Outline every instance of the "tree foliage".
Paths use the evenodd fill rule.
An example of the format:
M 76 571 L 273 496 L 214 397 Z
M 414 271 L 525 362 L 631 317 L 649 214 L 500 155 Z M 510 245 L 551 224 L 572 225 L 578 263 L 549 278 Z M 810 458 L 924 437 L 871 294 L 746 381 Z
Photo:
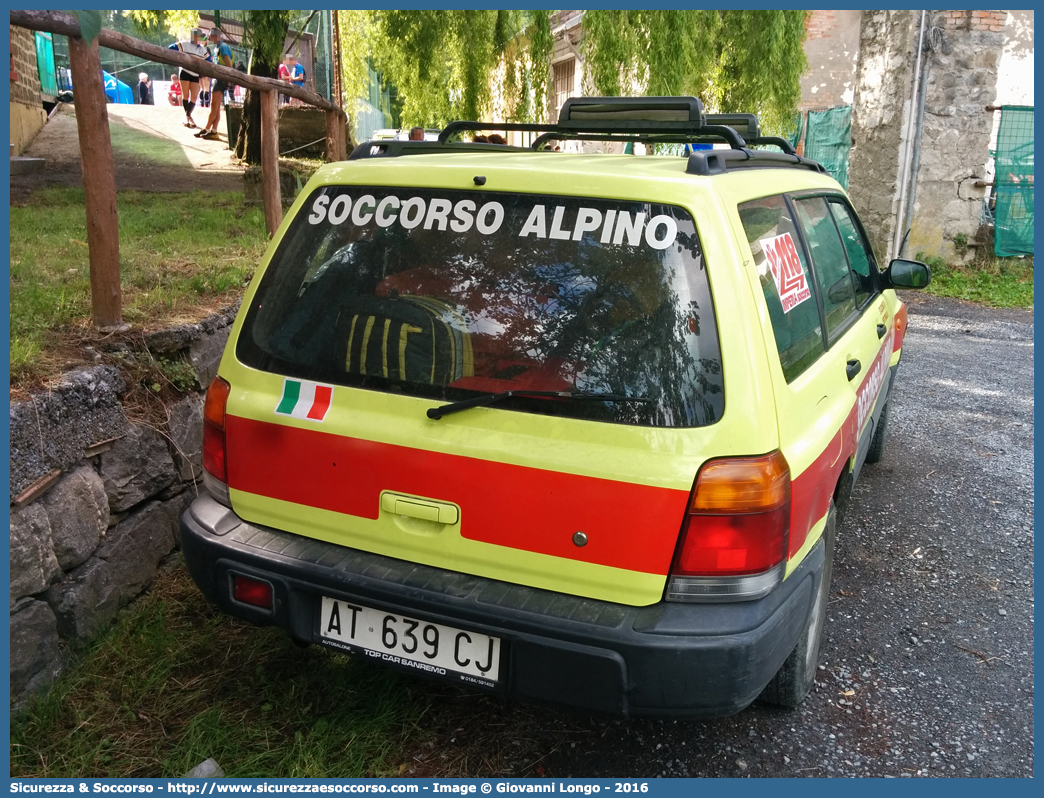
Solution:
M 145 34 L 144 38 L 155 43 L 154 39 L 158 37 L 174 39 L 187 38 L 189 32 L 198 22 L 198 11 L 192 10 L 130 10 L 122 13 L 131 19 L 140 34 Z
M 762 118 L 764 128 L 778 132 L 789 131 L 800 95 L 800 77 L 807 67 L 803 47 L 806 11 L 796 10 L 728 11 L 706 10 L 590 10 L 584 14 L 582 48 L 590 84 L 584 90 L 603 95 L 692 95 L 702 98 L 710 109 L 725 112 L 755 112 Z
M 545 106 L 552 41 L 548 11 L 486 10 L 423 10 L 340 11 L 340 39 L 345 100 L 365 94 L 370 64 L 380 70 L 388 83 L 394 85 L 401 104 L 401 125 L 440 125 L 457 118 L 478 119 L 491 110 L 495 93 L 500 92 L 501 105 L 511 119 L 529 120 L 541 117 Z
M 341 10 L 334 13 L 338 14 L 338 42 L 341 55 L 341 83 L 342 97 L 334 98 L 353 118 L 357 111 L 357 101 L 367 96 L 369 87 L 370 45 L 373 34 L 373 26 L 372 13 L 364 10 Z

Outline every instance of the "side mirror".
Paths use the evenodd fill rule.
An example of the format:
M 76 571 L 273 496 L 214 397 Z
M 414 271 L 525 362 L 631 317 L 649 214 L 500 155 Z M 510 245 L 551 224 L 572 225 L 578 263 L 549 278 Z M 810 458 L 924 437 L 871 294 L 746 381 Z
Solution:
M 929 284 L 931 277 L 931 271 L 928 265 L 922 262 L 898 258 L 892 260 L 886 272 L 886 278 L 892 287 L 907 288 L 924 288 Z

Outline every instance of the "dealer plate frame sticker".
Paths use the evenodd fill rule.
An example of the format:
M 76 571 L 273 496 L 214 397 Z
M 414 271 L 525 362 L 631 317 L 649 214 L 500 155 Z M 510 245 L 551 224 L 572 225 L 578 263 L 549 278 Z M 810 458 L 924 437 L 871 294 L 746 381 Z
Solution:
M 356 603 L 322 596 L 318 632 L 320 642 L 331 647 L 409 669 L 441 676 L 484 687 L 498 687 L 500 679 L 501 640 L 497 637 L 432 622 L 427 622 L 397 613 L 387 612 Z

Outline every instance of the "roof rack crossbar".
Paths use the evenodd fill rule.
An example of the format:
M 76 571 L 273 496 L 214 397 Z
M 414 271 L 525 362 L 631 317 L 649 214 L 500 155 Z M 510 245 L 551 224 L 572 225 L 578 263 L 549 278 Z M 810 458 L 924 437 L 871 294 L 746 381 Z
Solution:
M 552 130 L 557 126 L 553 124 L 506 123 L 491 123 L 460 120 L 449 123 L 440 133 L 438 143 L 446 143 L 451 136 L 464 132 L 474 132 L 488 130 L 510 132 L 536 132 Z
M 705 127 L 702 132 L 694 133 L 670 131 L 664 132 L 647 132 L 585 133 L 573 131 L 549 131 L 539 136 L 529 145 L 529 149 L 538 150 L 549 141 L 562 141 L 575 140 L 594 141 L 643 142 L 655 144 L 681 144 L 714 141 L 727 143 L 734 147 L 738 144 L 732 140 L 725 135 L 714 132 L 708 132 Z M 743 141 L 739 138 L 739 145 L 743 146 Z
M 796 155 L 796 151 L 790 141 L 784 138 L 776 136 L 760 136 L 756 138 L 747 140 L 748 145 L 773 145 L 779 147 L 785 154 L 792 155 Z
M 697 98 L 690 96 L 655 96 L 651 97 L 571 97 L 566 100 L 560 112 L 558 123 L 561 128 L 589 130 L 589 125 L 596 122 L 607 122 L 613 125 L 632 120 L 678 123 L 691 127 L 699 127 L 705 124 L 702 102 Z
M 760 137 L 760 130 L 757 118 L 754 114 L 740 113 L 723 113 L 721 114 L 708 114 L 705 118 L 705 124 L 712 125 L 724 125 L 732 128 L 749 142 Z

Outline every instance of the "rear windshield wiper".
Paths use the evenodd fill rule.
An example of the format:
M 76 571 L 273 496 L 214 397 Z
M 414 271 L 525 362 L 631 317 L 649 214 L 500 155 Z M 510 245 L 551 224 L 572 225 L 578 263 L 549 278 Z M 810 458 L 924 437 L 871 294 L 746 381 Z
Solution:
M 647 397 L 633 397 L 608 393 L 577 391 L 508 390 L 503 392 L 487 394 L 427 409 L 427 417 L 437 420 L 446 415 L 476 407 L 490 405 L 514 397 L 542 397 L 613 402 L 630 402 L 647 403 L 656 402 L 656 399 Z

